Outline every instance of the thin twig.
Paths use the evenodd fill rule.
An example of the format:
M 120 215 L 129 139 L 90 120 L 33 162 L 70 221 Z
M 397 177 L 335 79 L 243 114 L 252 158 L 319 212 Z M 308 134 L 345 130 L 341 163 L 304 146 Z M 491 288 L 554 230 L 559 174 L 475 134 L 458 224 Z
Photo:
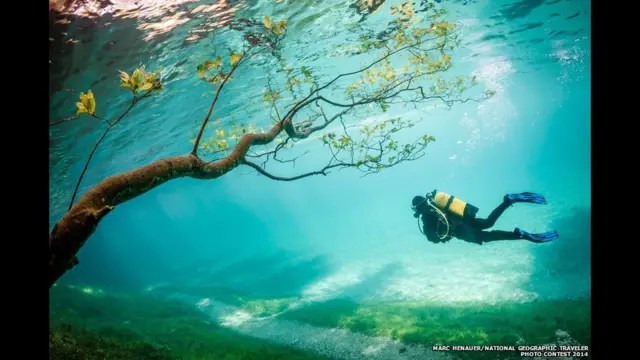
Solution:
M 78 116 L 72 116 L 52 122 L 51 123 L 50 121 L 49 126 L 52 126 L 60 124 L 64 122 L 65 122 L 78 119 L 80 117 Z
M 76 184 L 70 203 L 68 211 L 72 208 L 72 207 L 80 185 L 83 178 L 88 168 L 90 162 L 93 156 L 99 145 L 113 127 L 123 119 L 130 111 L 137 102 L 142 99 L 147 97 L 153 90 L 153 88 L 148 90 L 145 94 L 138 98 L 135 94 L 130 105 L 113 123 L 108 123 L 110 124 L 96 143 L 93 148 L 89 155 L 82 172 Z

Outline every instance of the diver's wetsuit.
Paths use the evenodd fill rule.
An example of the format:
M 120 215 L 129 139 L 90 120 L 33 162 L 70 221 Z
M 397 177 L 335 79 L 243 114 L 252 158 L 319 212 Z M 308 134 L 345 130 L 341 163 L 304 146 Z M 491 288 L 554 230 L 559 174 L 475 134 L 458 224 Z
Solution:
M 451 233 L 444 239 L 440 240 L 437 230 L 438 226 L 439 216 L 432 208 L 428 207 L 426 211 L 422 212 L 423 231 L 429 240 L 433 242 L 440 242 L 447 241 L 454 237 L 464 241 L 480 244 L 487 242 L 501 240 L 521 240 L 520 236 L 513 231 L 504 231 L 500 230 L 484 231 L 483 230 L 493 227 L 496 221 L 511 204 L 509 202 L 503 201 L 500 205 L 496 207 L 486 219 L 480 218 L 472 218 L 463 222 L 456 219 L 447 218 L 451 227 Z

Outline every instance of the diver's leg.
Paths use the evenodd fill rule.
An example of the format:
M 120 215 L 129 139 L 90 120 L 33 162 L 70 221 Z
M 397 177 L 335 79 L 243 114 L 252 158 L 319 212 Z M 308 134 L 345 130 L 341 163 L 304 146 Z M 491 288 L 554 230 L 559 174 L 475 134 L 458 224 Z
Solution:
M 493 227 L 498 219 L 510 205 L 510 202 L 504 201 L 494 209 L 491 213 L 488 218 L 485 219 L 481 218 L 477 218 L 471 221 L 472 227 L 477 230 L 482 230 L 487 229 Z
M 476 231 L 476 239 L 483 243 L 487 242 L 505 240 L 518 240 L 522 239 L 519 234 L 514 231 L 492 230 L 494 231 Z

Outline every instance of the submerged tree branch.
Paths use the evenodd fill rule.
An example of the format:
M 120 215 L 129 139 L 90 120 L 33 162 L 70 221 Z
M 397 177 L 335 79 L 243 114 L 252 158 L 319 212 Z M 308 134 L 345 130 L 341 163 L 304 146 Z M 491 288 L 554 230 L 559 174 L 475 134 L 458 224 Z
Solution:
M 238 137 L 234 133 L 233 140 L 238 139 L 228 155 L 208 162 L 197 156 L 202 137 L 224 86 L 236 69 L 245 61 L 253 56 L 248 53 L 255 45 L 259 51 L 268 50 L 280 61 L 275 47 L 287 32 L 286 21 L 276 23 L 265 17 L 264 24 L 268 34 L 246 33 L 244 39 L 251 45 L 240 54 L 231 54 L 232 69 L 226 75 L 220 71 L 212 82 L 221 82 L 201 126 L 190 154 L 162 159 L 142 167 L 106 178 L 90 189 L 74 203 L 81 182 L 97 148 L 109 132 L 131 109 L 141 99 L 147 97 L 153 88 L 139 98 L 135 96 L 128 109 L 109 125 L 91 151 L 76 185 L 68 211 L 53 228 L 49 237 L 50 256 L 49 263 L 49 283 L 50 287 L 67 271 L 78 263 L 76 254 L 95 230 L 101 220 L 117 206 L 174 179 L 185 177 L 204 180 L 215 179 L 224 175 L 240 165 L 246 165 L 264 176 L 277 181 L 292 181 L 316 175 L 326 175 L 333 169 L 354 168 L 368 175 L 403 162 L 419 159 L 427 145 L 435 139 L 426 135 L 412 143 L 401 145 L 391 137 L 395 132 L 414 126 L 411 120 L 396 118 L 373 125 L 360 124 L 360 134 L 348 133 L 344 117 L 364 105 L 373 109 L 375 105 L 385 111 L 391 101 L 398 98 L 406 104 L 440 99 L 449 105 L 456 101 L 469 101 L 458 97 L 462 91 L 441 91 L 439 80 L 436 88 L 427 94 L 421 86 L 412 85 L 416 79 L 431 73 L 419 70 L 396 76 L 382 76 L 379 82 L 372 81 L 357 94 L 348 93 L 346 102 L 329 99 L 321 93 L 339 80 L 351 75 L 362 74 L 371 77 L 369 70 L 383 64 L 393 55 L 406 50 L 415 50 L 416 56 L 428 51 L 442 49 L 446 44 L 446 31 L 435 38 L 401 34 L 408 39 L 421 38 L 393 50 L 385 44 L 388 50 L 384 55 L 359 70 L 341 74 L 321 86 L 306 68 L 301 68 L 305 78 L 313 83 L 308 95 L 298 101 L 294 96 L 293 105 L 282 117 L 273 103 L 278 121 L 264 134 L 251 130 Z M 289 142 L 308 138 L 318 132 L 326 132 L 319 138 L 332 154 L 327 164 L 318 170 L 288 177 L 274 175 L 262 166 L 248 160 L 247 157 L 264 157 L 281 162 L 295 162 L 298 156 L 288 161 L 278 157 L 279 151 L 283 151 Z M 320 109 L 307 119 L 295 124 L 293 118 L 304 108 L 314 102 Z M 272 150 L 258 155 L 249 154 L 252 147 L 273 143 L 277 139 L 285 139 Z M 435 64 L 416 59 L 417 63 L 431 69 L 435 66 L 434 73 L 448 70 L 447 62 Z M 226 152 L 231 148 L 224 138 L 218 138 L 222 146 L 216 144 L 214 153 Z M 424 43 L 442 38 L 445 38 L 439 47 L 427 49 L 418 48 Z M 339 118 L 343 135 L 336 135 L 327 128 Z M 218 61 L 209 61 L 207 69 L 221 69 Z M 125 72 L 121 77 L 126 86 L 133 84 Z M 415 94 L 409 101 L 401 98 L 404 93 Z M 335 112 L 326 113 L 322 106 L 335 107 Z M 224 137 L 224 128 L 216 131 L 216 136 Z M 144 90 L 149 89 L 150 83 L 144 83 Z M 96 105 L 90 105 L 92 115 Z M 382 84 L 377 90 L 374 85 Z
M 87 170 L 93 156 L 98 147 L 102 141 L 113 127 L 121 121 L 130 111 L 136 103 L 140 100 L 146 97 L 154 90 L 150 89 L 142 96 L 138 98 L 134 94 L 134 98 L 129 106 L 114 122 L 110 122 L 104 118 L 109 124 L 108 128 L 104 131 L 102 135 L 96 143 L 91 151 L 79 178 L 78 178 L 68 209 L 70 210 L 73 206 L 74 201 L 83 178 Z
M 84 243 L 94 231 L 100 221 L 118 205 L 142 194 L 170 180 L 182 177 L 189 177 L 197 179 L 215 179 L 227 173 L 242 163 L 247 152 L 251 146 L 268 144 L 273 141 L 284 128 L 292 129 L 290 122 L 276 124 L 266 134 L 245 134 L 236 145 L 230 155 L 213 162 L 206 162 L 197 156 L 192 154 L 159 160 L 143 167 L 106 178 L 92 188 L 77 201 L 54 227 L 49 238 L 50 253 L 49 272 L 49 286 L 52 286 L 55 281 L 78 262 L 75 256 Z
M 338 167 L 346 167 L 351 165 L 343 164 L 336 164 L 328 165 L 318 171 L 314 171 L 291 177 L 283 177 L 274 175 L 268 172 L 258 165 L 245 159 L 242 163 L 251 167 L 261 174 L 273 180 L 284 181 L 293 181 L 316 175 L 327 175 L 327 170 Z
M 50 121 L 49 126 L 54 126 L 68 121 L 75 120 L 79 118 L 79 116 L 72 116 L 65 118 L 51 122 Z
M 191 154 L 193 155 L 197 155 L 197 151 L 203 134 L 212 113 L 215 105 L 224 86 L 232 75 L 242 62 L 246 55 L 248 51 L 245 51 L 240 59 L 237 63 L 233 65 L 229 73 L 225 75 L 223 80 L 221 84 L 217 88 L 215 96 L 210 106 L 206 116 L 203 121 L 200 129 L 194 144 Z

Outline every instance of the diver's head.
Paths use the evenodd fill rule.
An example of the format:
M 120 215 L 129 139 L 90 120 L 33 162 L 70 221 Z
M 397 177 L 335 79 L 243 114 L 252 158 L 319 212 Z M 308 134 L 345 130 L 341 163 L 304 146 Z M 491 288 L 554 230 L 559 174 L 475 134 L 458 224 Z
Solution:
M 427 209 L 427 200 L 425 197 L 421 196 L 415 196 L 412 201 L 412 207 L 411 207 L 414 212 L 414 217 L 416 218 Z

